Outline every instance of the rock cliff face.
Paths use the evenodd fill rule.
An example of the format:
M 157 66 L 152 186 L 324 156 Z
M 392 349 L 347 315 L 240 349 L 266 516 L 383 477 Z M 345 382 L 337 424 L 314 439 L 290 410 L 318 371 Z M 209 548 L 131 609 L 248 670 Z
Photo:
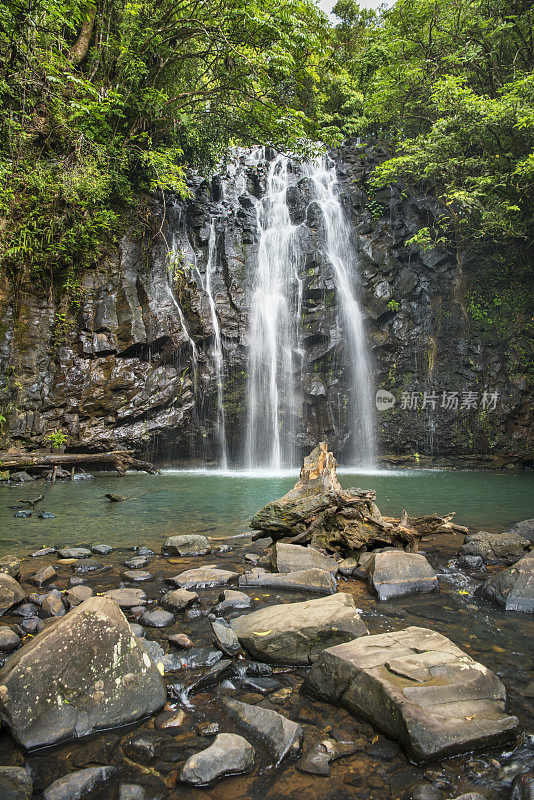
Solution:
M 41 446 L 48 432 L 59 428 L 68 435 L 67 448 L 97 450 L 126 447 L 157 460 L 216 460 L 217 382 L 214 354 L 215 334 L 206 279 L 211 225 L 215 226 L 211 296 L 216 308 L 224 355 L 223 396 L 229 457 L 236 464 L 242 457 L 245 431 L 250 300 L 258 247 L 257 201 L 265 191 L 266 159 L 243 155 L 211 181 L 191 177 L 192 197 L 186 201 L 167 199 L 165 207 L 149 206 L 151 233 L 125 235 L 118 251 L 96 270 L 86 271 L 74 290 L 42 293 L 27 278 L 14 287 L 4 275 L 0 284 L 0 367 L 5 378 L 0 403 L 7 418 L 8 442 L 16 446 Z M 378 453 L 392 455 L 391 461 L 435 456 L 452 463 L 460 456 L 497 464 L 525 464 L 534 435 L 532 413 L 533 392 L 513 354 L 515 341 L 484 342 L 472 330 L 466 310 L 467 265 L 462 269 L 448 250 L 422 251 L 406 242 L 441 212 L 433 200 L 394 185 L 371 194 L 366 183 L 371 169 L 383 155 L 377 148 L 346 146 L 335 153 L 341 199 L 351 233 L 361 279 L 361 297 L 376 386 L 392 393 L 397 401 L 390 409 L 377 411 Z M 347 368 L 332 267 L 323 256 L 321 214 L 310 198 L 298 164 L 294 164 L 295 182 L 286 195 L 293 222 L 302 226 L 301 281 L 301 337 L 303 357 L 296 376 L 298 423 L 296 451 L 302 453 L 325 437 L 341 463 L 350 441 Z M 470 408 L 442 408 L 442 392 L 458 392 L 461 407 L 465 390 L 478 393 Z M 499 393 L 495 410 L 482 408 L 483 391 Z

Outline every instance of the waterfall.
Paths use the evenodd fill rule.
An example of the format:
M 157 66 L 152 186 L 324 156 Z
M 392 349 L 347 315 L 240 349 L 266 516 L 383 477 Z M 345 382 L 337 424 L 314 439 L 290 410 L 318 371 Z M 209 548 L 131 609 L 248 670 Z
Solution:
M 266 467 L 276 470 L 295 465 L 295 447 L 299 409 L 296 395 L 295 374 L 298 361 L 301 372 L 305 354 L 299 337 L 303 291 L 303 281 L 299 274 L 306 255 L 299 250 L 298 225 L 292 223 L 287 198 L 287 188 L 295 185 L 299 176 L 308 178 L 311 202 L 315 202 L 321 209 L 324 222 L 324 238 L 317 245 L 326 261 L 332 265 L 350 379 L 352 447 L 351 459 L 356 466 L 369 468 L 374 464 L 374 420 L 369 359 L 367 355 L 362 315 L 354 285 L 356 281 L 355 254 L 341 205 L 336 193 L 337 177 L 334 163 L 326 158 L 297 167 L 287 156 L 279 155 L 269 165 L 264 196 L 257 204 L 259 238 L 257 263 L 251 297 L 248 390 L 248 415 L 246 441 L 246 463 L 249 468 Z
M 256 274 L 251 301 L 248 394 L 248 417 L 246 441 L 246 462 L 248 467 L 267 467 L 274 470 L 293 465 L 297 415 L 293 369 L 294 352 L 299 322 L 294 309 L 295 287 L 299 286 L 298 265 L 298 250 L 296 244 L 296 226 L 292 224 L 285 193 L 290 184 L 289 159 L 282 154 L 270 163 L 265 195 L 257 205 L 259 239 Z
M 212 280 L 216 267 L 216 236 L 215 225 L 211 221 L 208 245 L 208 255 L 206 267 L 205 291 L 208 298 L 211 320 L 214 334 L 213 355 L 213 361 L 215 369 L 215 373 L 217 396 L 217 414 L 216 427 L 220 453 L 220 465 L 223 469 L 227 469 L 228 465 L 226 434 L 226 423 L 223 399 L 223 380 L 224 356 L 219 322 L 212 290 Z
M 336 194 L 337 175 L 334 162 L 326 156 L 316 162 L 306 164 L 304 168 L 311 182 L 316 201 L 322 210 L 325 224 L 325 255 L 333 267 L 337 294 L 341 310 L 347 360 L 351 378 L 352 458 L 355 465 L 366 468 L 373 467 L 375 460 L 375 441 L 371 370 L 365 339 L 362 313 L 354 286 L 358 276 L 354 265 L 355 253 L 350 240 L 350 233 L 341 204 Z
M 195 343 L 189 333 L 183 312 L 180 305 L 176 299 L 173 289 L 174 275 L 174 269 L 176 265 L 181 262 L 181 249 L 176 237 L 173 236 L 171 251 L 169 258 L 168 277 L 168 286 L 170 299 L 176 310 L 178 315 L 183 333 L 191 349 L 191 355 L 193 374 L 193 385 L 194 391 L 196 394 L 198 370 L 198 351 Z

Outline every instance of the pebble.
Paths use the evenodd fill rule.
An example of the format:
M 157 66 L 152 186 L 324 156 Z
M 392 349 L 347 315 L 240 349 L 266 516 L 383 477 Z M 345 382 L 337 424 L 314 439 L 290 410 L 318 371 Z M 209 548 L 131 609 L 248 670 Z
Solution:
M 147 627 L 157 628 L 168 627 L 174 622 L 175 618 L 173 614 L 162 609 L 156 609 L 151 611 L 144 611 L 140 618 L 140 622 Z
M 174 634 L 167 637 L 168 641 L 172 644 L 182 649 L 189 649 L 194 646 L 192 641 L 187 635 L 182 633 Z

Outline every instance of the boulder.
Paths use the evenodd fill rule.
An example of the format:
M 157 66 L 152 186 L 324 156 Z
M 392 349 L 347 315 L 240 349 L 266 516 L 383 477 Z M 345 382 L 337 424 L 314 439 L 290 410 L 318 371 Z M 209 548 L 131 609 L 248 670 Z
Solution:
M 331 572 L 327 572 L 321 569 L 308 569 L 294 572 L 282 573 L 273 573 L 267 572 L 261 568 L 256 568 L 239 576 L 238 585 L 242 587 L 257 587 L 276 588 L 291 591 L 306 591 L 311 593 L 325 595 L 337 593 L 337 582 Z
M 170 611 L 177 612 L 182 611 L 197 600 L 198 600 L 198 594 L 184 589 L 177 589 L 167 593 L 162 597 L 161 602 L 163 607 Z
M 90 547 L 93 554 L 100 555 L 107 555 L 112 553 L 113 549 L 110 545 L 104 544 L 97 544 Z
M 110 779 L 117 771 L 117 767 L 107 766 L 101 766 L 97 767 L 91 767 L 75 772 L 69 774 L 53 782 L 43 793 L 43 800 L 79 800 Z
M 127 724 L 153 713 L 165 703 L 167 696 L 165 684 L 142 641 L 133 637 L 128 622 L 116 603 L 104 597 L 93 597 L 82 603 L 18 650 L 0 671 L 0 716 L 18 742 L 27 748 L 49 745 L 67 739 L 88 734 L 95 730 Z
M 30 800 L 33 793 L 33 784 L 31 779 L 27 772 L 24 768 L 13 766 L 0 766 L 0 797 L 4 800 Z
M 511 534 L 515 534 L 529 540 L 531 544 L 534 544 L 534 518 L 520 521 L 507 528 L 503 533 Z
M 6 573 L 0 572 L 0 616 L 4 615 L 11 608 L 15 605 L 22 602 L 25 598 L 25 594 L 19 583 L 12 577 Z
M 308 664 L 314 661 L 323 649 L 368 634 L 367 630 L 356 610 L 353 597 L 343 592 L 327 597 L 295 603 L 288 603 L 270 606 L 232 620 L 230 624 L 243 647 L 256 659 L 274 663 L 287 664 Z
M 335 559 L 324 555 L 314 548 L 277 542 L 273 548 L 272 557 L 272 565 L 274 570 L 279 573 L 290 573 L 304 570 L 317 569 L 332 573 L 334 576 L 338 571 L 338 564 Z
M 249 734 L 261 740 L 275 759 L 278 765 L 286 755 L 296 755 L 300 749 L 303 737 L 303 731 L 300 725 L 287 719 L 276 711 L 245 703 L 223 696 L 219 702 L 230 717 Z
M 510 795 L 510 800 L 534 800 L 534 770 L 516 775 L 512 781 Z
M 103 596 L 117 603 L 122 608 L 127 609 L 146 604 L 146 594 L 142 589 L 128 588 L 124 587 L 117 589 L 111 590 L 105 593 Z
M 534 613 L 534 553 L 524 557 L 512 566 L 490 577 L 477 590 L 477 594 L 504 607 L 506 611 L 519 611 L 529 613 Z
M 208 748 L 190 757 L 183 766 L 180 775 L 180 781 L 200 786 L 210 784 L 215 780 L 226 775 L 240 774 L 252 770 L 254 762 L 254 748 L 242 737 L 235 734 L 222 733 L 217 735 L 212 745 Z
M 241 645 L 235 633 L 229 624 L 225 621 L 221 619 L 216 619 L 211 621 L 211 625 L 215 640 L 215 644 L 225 653 L 230 656 L 234 656 L 241 652 Z
M 461 559 L 480 557 L 484 564 L 492 566 L 500 565 L 509 566 L 520 560 L 531 545 L 530 541 L 517 533 L 510 532 L 494 533 L 480 531 L 472 535 L 468 535 L 459 551 L 459 555 Z
M 435 572 L 423 555 L 392 550 L 375 554 L 368 564 L 367 571 L 368 587 L 377 593 L 379 599 L 383 601 L 413 593 L 426 593 L 438 589 L 438 580 Z
M 0 627 L 0 652 L 4 653 L 7 652 L 11 652 L 17 649 L 21 643 L 21 640 L 17 633 L 7 626 L 4 625 Z
M 47 582 L 51 580 L 57 576 L 57 571 L 50 565 L 41 568 L 29 579 L 31 583 L 39 587 L 43 586 Z
M 165 610 L 156 608 L 156 609 L 144 611 L 139 620 L 141 624 L 149 627 L 158 628 L 167 627 L 174 623 L 175 618 L 173 614 Z
M 66 591 L 65 595 L 70 608 L 72 608 L 78 605 L 93 596 L 93 590 L 89 586 L 83 585 L 77 585 Z
M 221 615 L 228 613 L 230 611 L 248 608 L 252 606 L 252 600 L 246 593 L 235 590 L 226 589 L 219 597 L 219 603 L 212 609 L 217 613 Z
M 422 763 L 505 742 L 514 736 L 518 729 L 518 718 L 506 714 L 504 709 L 506 696 L 505 688 L 497 676 L 481 664 L 476 662 L 445 637 L 429 629 L 410 627 L 400 631 L 359 638 L 323 651 L 311 669 L 305 681 L 306 688 L 333 702 L 341 704 L 357 715 L 364 718 L 389 737 L 398 741 L 413 761 Z
M 235 582 L 238 577 L 238 573 L 217 568 L 216 565 L 209 565 L 198 568 L 187 570 L 169 580 L 180 588 L 189 589 L 209 588 L 223 586 L 231 582 Z
M 141 569 L 148 565 L 150 558 L 146 556 L 140 556 L 138 555 L 124 562 L 124 566 L 125 566 L 129 569 L 134 570 Z
M 205 555 L 211 552 L 211 547 L 207 538 L 201 535 L 189 534 L 191 535 L 178 535 L 169 537 L 166 541 L 162 548 L 162 555 L 179 556 L 184 556 Z
M 41 604 L 41 613 L 44 618 L 56 617 L 60 617 L 66 614 L 65 606 L 60 595 L 55 593 L 55 591 L 46 594 Z
M 68 548 L 63 548 L 57 551 L 58 557 L 64 559 L 72 559 L 70 558 L 79 559 L 90 558 L 92 554 L 90 549 L 82 547 L 66 547 Z
M 5 555 L 0 558 L 0 573 L 5 573 L 10 576 L 14 578 L 20 578 L 20 559 L 12 555 Z

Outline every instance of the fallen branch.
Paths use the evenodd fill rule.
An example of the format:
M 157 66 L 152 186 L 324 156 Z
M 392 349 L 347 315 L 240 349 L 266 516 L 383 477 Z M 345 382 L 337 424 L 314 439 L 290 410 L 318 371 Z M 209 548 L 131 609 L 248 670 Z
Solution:
M 148 462 L 132 457 L 129 451 L 112 451 L 105 453 L 81 454 L 76 453 L 62 454 L 45 453 L 17 454 L 0 453 L 0 470 L 9 471 L 27 470 L 25 471 L 49 469 L 53 471 L 59 467 L 69 467 L 78 466 L 89 467 L 93 466 L 108 467 L 115 469 L 118 475 L 122 476 L 129 470 L 143 471 L 152 474 L 158 474 L 159 470 L 156 466 Z

